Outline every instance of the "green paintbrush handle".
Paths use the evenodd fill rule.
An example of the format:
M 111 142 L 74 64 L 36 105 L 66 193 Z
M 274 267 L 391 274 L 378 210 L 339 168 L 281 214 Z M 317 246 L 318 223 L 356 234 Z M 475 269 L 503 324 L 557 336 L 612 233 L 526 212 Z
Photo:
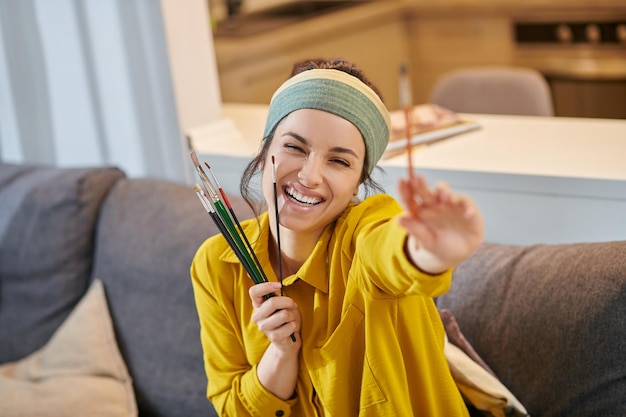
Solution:
M 247 263 L 250 270 L 254 271 L 254 276 L 251 277 L 256 284 L 261 283 L 265 281 L 257 266 L 253 261 L 234 225 L 223 203 L 219 200 L 214 202 L 215 208 L 228 230 L 228 231 L 240 252 L 246 260 Z

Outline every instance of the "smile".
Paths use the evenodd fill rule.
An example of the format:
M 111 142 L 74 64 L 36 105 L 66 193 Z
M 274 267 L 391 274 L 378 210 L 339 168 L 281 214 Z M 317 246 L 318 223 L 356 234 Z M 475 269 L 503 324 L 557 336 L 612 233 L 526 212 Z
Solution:
M 285 192 L 289 199 L 301 205 L 312 206 L 316 205 L 322 202 L 324 200 L 321 198 L 317 198 L 306 196 L 298 192 L 294 189 L 290 187 L 285 188 Z

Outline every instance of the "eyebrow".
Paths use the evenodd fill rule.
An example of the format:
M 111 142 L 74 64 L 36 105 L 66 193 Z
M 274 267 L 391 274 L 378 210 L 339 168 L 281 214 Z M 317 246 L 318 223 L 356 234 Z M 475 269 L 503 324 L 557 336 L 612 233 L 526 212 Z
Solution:
M 298 141 L 307 146 L 310 146 L 310 142 L 299 134 L 292 132 L 286 132 L 281 136 L 290 136 L 297 140 Z M 334 147 L 330 149 L 332 152 L 345 153 L 350 154 L 357 158 L 358 160 L 359 156 L 352 149 L 341 147 Z

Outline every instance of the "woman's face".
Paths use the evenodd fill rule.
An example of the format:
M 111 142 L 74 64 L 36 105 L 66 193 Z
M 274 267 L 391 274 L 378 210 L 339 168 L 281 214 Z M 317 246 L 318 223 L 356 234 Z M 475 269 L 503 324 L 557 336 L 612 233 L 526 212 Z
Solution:
M 274 213 L 274 202 L 272 168 L 272 155 L 275 159 L 277 191 L 280 222 L 283 228 L 298 232 L 309 232 L 321 234 L 324 228 L 341 214 L 357 191 L 365 160 L 365 145 L 360 131 L 350 122 L 334 114 L 319 110 L 309 109 L 302 109 L 293 112 L 280 122 L 276 129 L 264 163 L 262 185 L 264 197 L 267 202 L 270 213 Z

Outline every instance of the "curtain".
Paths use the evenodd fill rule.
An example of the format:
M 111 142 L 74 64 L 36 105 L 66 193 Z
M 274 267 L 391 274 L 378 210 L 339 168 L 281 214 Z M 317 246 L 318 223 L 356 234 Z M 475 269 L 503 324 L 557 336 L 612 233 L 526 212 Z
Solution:
M 152 177 L 187 183 L 189 166 L 186 150 L 177 115 L 160 1 L 146 0 L 0 0 L 0 159 L 5 162 L 50 164 L 62 167 L 116 165 L 130 176 Z

